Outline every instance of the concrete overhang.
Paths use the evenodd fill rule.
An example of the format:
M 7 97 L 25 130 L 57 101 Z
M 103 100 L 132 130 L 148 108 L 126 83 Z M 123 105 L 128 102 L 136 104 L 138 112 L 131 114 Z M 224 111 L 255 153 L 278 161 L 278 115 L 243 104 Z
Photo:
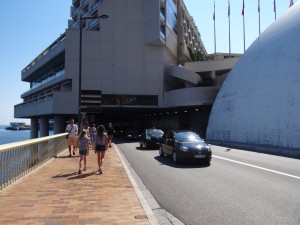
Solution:
M 172 65 L 170 71 L 171 76 L 182 80 L 187 81 L 195 85 L 197 85 L 200 81 L 202 84 L 202 78 L 196 73 L 190 71 L 190 70 L 183 68 L 185 67 L 174 65 Z

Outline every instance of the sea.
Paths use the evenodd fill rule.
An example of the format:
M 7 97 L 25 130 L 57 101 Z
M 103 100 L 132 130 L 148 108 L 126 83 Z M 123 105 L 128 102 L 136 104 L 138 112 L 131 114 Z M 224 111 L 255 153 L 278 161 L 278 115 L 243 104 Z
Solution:
M 28 140 L 30 139 L 30 130 L 5 130 L 7 129 L 4 129 L 10 125 L 0 125 L 0 145 L 16 142 Z M 49 135 L 53 135 L 53 131 L 51 129 L 49 132 Z

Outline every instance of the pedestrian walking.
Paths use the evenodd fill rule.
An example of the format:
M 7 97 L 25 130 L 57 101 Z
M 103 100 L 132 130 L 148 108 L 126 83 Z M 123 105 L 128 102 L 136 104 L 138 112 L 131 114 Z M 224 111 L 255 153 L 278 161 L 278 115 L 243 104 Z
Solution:
M 92 143 L 92 146 L 95 146 L 95 141 L 96 137 L 97 129 L 95 125 L 96 124 L 93 124 L 91 129 L 92 131 L 91 139 Z
M 85 122 L 84 125 L 83 129 L 81 130 L 86 132 L 86 136 L 89 138 L 91 138 L 92 131 L 91 127 L 90 127 L 88 122 Z
M 73 148 L 73 155 L 75 155 L 75 153 L 77 150 L 77 144 L 76 135 L 78 131 L 78 127 L 75 123 L 74 125 L 74 119 L 71 119 L 70 122 L 71 123 L 67 125 L 65 132 L 69 133 L 68 134 L 68 145 L 69 153 L 69 157 L 71 157 L 71 156 L 72 146 Z
M 84 165 L 83 170 L 84 172 L 87 168 L 86 156 L 87 158 L 89 151 L 89 144 L 90 140 L 87 135 L 86 133 L 87 132 L 83 130 L 80 134 L 78 138 L 78 145 L 80 158 L 79 163 L 79 167 L 78 174 L 81 174 L 82 172 L 81 168 L 82 166 L 82 160 Z
M 102 170 L 101 167 L 103 163 L 104 155 L 105 157 L 105 152 L 108 146 L 108 137 L 106 133 L 105 132 L 105 128 L 103 125 L 99 125 L 97 129 L 97 133 L 95 143 L 95 152 L 97 155 L 97 159 L 99 170 L 98 169 L 99 174 L 102 174 Z
M 110 148 L 113 146 L 111 146 L 114 133 L 114 128 L 111 123 L 108 123 L 108 130 L 107 128 L 108 140 L 109 146 Z

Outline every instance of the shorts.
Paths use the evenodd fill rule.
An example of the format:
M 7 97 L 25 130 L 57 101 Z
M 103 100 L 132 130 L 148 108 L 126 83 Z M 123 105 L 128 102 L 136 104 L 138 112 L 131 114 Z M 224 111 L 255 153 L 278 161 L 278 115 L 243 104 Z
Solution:
M 98 145 L 97 143 L 96 147 L 96 151 L 105 151 L 106 150 L 106 146 L 104 145 Z
M 109 134 L 108 137 L 109 141 L 112 141 L 113 137 L 113 134 Z
M 79 150 L 79 154 L 84 156 L 85 155 L 87 154 L 87 149 L 83 149 L 85 150 Z
M 69 135 L 68 142 L 69 146 L 77 146 L 77 142 L 76 137 L 70 137 Z

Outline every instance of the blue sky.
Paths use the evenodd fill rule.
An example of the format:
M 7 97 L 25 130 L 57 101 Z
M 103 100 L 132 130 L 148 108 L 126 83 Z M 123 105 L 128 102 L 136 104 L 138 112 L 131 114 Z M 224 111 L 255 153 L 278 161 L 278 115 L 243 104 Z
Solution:
M 70 8 L 73 0 L 8 0 L 0 0 L 0 22 L 2 30 L 1 34 L 0 69 L 0 100 L 1 104 L 0 111 L 0 124 L 8 124 L 13 121 L 24 121 L 30 124 L 30 120 L 18 119 L 14 119 L 14 105 L 18 104 L 22 102 L 20 95 L 29 89 L 29 84 L 21 81 L 21 70 L 25 67 L 37 56 L 65 31 L 70 17 Z M 214 53 L 214 45 L 213 0 L 184 0 L 185 3 L 198 28 L 205 47 L 208 53 Z M 243 53 L 243 33 L 242 0 L 231 0 L 230 5 L 230 13 L 231 53 Z M 228 4 L 228 0 L 215 0 L 217 52 L 229 52 Z M 245 4 L 245 16 L 246 50 L 258 36 L 259 32 L 258 0 L 244 0 Z M 260 7 L 261 33 L 274 21 L 273 0 L 261 0 Z M 289 7 L 290 0 L 277 0 L 277 20 Z

